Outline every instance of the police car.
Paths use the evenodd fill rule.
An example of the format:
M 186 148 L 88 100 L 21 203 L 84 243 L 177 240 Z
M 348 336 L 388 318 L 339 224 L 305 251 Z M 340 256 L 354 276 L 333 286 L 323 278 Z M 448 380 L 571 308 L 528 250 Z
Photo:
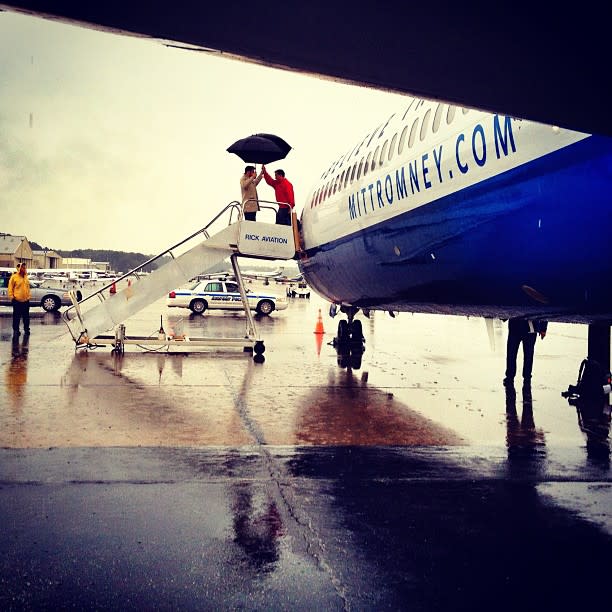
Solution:
M 187 288 L 174 290 L 168 294 L 167 307 L 177 307 L 188 308 L 195 313 L 203 313 L 207 310 L 243 310 L 243 305 L 239 290 L 238 284 L 234 282 L 204 280 L 206 281 L 197 281 Z M 247 296 L 250 308 L 260 314 L 269 315 L 275 310 L 284 310 L 289 306 L 286 298 L 270 294 L 257 292 L 247 289 Z
M 30 290 L 31 294 L 30 305 L 34 307 L 39 306 L 48 312 L 58 311 L 61 306 L 68 306 L 72 304 L 68 293 L 65 289 L 53 288 L 39 286 L 37 282 L 30 278 Z M 8 286 L 10 277 L 15 270 L 11 269 L 5 268 L 0 270 L 0 305 L 11 306 L 11 301 L 8 296 Z M 79 302 L 82 298 L 81 291 L 76 291 L 76 297 Z

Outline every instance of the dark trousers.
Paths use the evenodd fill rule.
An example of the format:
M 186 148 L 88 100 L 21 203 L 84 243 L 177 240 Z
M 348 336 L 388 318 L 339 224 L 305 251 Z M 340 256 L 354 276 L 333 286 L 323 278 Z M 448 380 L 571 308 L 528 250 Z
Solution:
M 244 219 L 247 220 L 252 221 L 256 221 L 256 216 L 257 212 L 255 211 L 251 212 L 244 212 Z
M 537 333 L 530 333 L 527 321 L 517 320 L 519 321 L 510 320 L 508 333 L 507 348 L 506 379 L 512 379 L 516 376 L 518 350 L 521 343 L 523 344 L 523 370 L 522 374 L 524 379 L 529 381 L 531 379 L 535 344 L 537 336 Z
M 282 207 L 278 209 L 276 216 L 276 224 L 291 226 L 291 209 L 288 207 Z
M 30 333 L 30 317 L 29 315 L 30 301 L 20 302 L 16 300 L 12 300 L 13 312 L 13 320 L 12 325 L 14 333 L 19 333 L 20 320 L 23 320 L 23 326 L 26 333 Z

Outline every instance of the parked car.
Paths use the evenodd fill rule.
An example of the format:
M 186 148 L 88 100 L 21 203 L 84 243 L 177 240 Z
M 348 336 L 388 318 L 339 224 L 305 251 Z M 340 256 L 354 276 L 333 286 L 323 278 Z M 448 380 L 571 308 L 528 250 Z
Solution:
M 67 306 L 72 305 L 68 292 L 64 289 L 41 286 L 35 281 L 31 280 L 30 285 L 31 293 L 30 306 L 40 307 L 49 312 L 59 310 L 61 306 Z M 8 297 L 8 286 L 9 280 L 14 270 L 0 270 L 0 305 L 7 306 L 11 306 L 11 301 Z M 78 302 L 82 299 L 81 291 L 77 290 L 76 295 Z
M 234 282 L 218 281 L 197 281 L 187 288 L 177 289 L 169 293 L 167 300 L 167 307 L 176 307 L 189 308 L 195 313 L 203 313 L 208 309 L 213 310 L 217 309 L 226 310 L 243 310 L 243 305 L 239 290 L 238 284 Z M 250 289 L 246 289 L 247 297 L 251 309 L 256 311 L 260 314 L 269 315 L 275 310 L 285 310 L 288 306 L 287 298 L 265 293 L 255 292 Z

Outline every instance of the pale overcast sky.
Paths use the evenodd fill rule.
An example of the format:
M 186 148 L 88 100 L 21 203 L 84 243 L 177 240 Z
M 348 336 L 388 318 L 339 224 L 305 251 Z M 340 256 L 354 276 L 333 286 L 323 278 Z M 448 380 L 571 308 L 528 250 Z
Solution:
M 157 253 L 204 226 L 227 203 L 240 197 L 239 179 L 246 164 L 225 149 L 237 139 L 259 132 L 277 133 L 294 147 L 285 160 L 270 165 L 270 170 L 281 166 L 294 185 L 298 215 L 311 188 L 326 167 L 383 120 L 409 103 L 406 97 L 164 46 L 161 42 L 116 35 L 0 11 L 0 232 L 24 235 L 42 245 L 58 249 L 93 248 Z M 261 198 L 273 199 L 273 190 L 262 182 L 258 190 Z

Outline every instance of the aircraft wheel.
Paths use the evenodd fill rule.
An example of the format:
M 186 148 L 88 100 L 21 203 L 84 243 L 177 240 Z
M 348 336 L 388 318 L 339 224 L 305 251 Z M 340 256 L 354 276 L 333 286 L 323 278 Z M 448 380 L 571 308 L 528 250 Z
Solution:
M 264 355 L 260 354 L 256 354 L 253 358 L 254 362 L 260 364 L 265 362 L 265 358 Z
M 348 321 L 344 320 L 340 320 L 338 324 L 338 328 L 337 337 L 338 343 L 341 344 L 347 343 L 350 339 L 350 331 Z
M 360 351 L 355 352 L 351 353 L 350 360 L 350 365 L 352 369 L 360 369 L 361 367 L 362 361 L 362 357 L 363 353 Z
M 363 337 L 362 324 L 361 320 L 357 319 L 353 321 L 351 328 L 351 339 L 355 342 L 363 342 Z
M 262 355 L 265 351 L 265 347 L 263 341 L 256 341 L 253 350 L 256 356 L 257 355 Z

